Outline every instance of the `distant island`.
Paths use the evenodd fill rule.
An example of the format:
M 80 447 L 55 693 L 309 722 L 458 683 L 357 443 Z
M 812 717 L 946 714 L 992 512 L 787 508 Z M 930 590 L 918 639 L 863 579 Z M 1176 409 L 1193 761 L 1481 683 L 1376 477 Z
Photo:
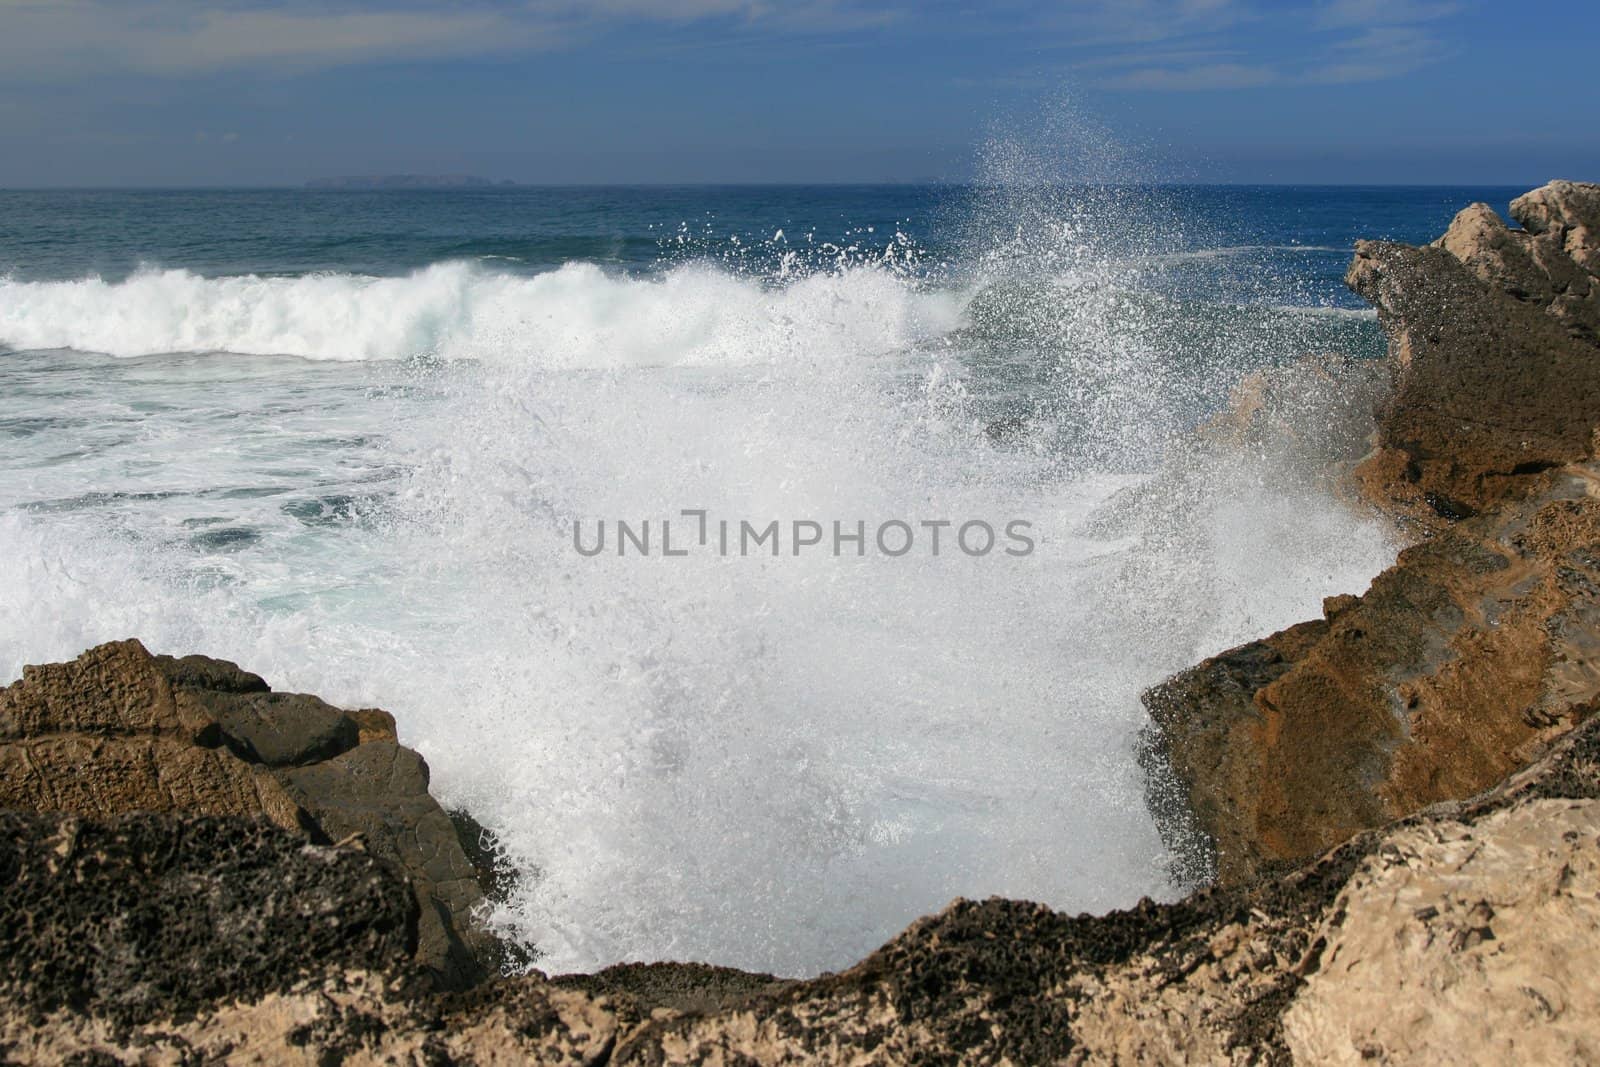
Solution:
M 416 189 L 446 189 L 507 187 L 517 185 L 512 181 L 495 181 L 481 177 L 466 175 L 428 175 L 402 174 L 396 175 L 346 176 L 316 179 L 306 182 L 306 188 L 325 190 Z

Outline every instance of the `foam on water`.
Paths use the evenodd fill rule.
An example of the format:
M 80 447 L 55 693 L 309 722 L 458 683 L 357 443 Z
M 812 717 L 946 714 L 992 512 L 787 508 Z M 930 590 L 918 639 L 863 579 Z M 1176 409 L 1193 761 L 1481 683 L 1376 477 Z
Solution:
M 530 278 L 448 263 L 402 278 L 202 278 L 170 270 L 125 281 L 0 285 L 0 338 L 18 348 L 69 347 L 148 359 L 2 353 L 13 384 L 0 406 L 13 451 L 0 480 L 0 674 L 132 634 L 158 649 L 233 657 L 283 687 L 391 709 L 435 770 L 434 789 L 494 829 L 525 876 L 496 921 L 539 948 L 546 970 L 588 969 L 624 959 L 697 959 L 794 975 L 842 967 L 952 896 L 1001 894 L 1093 911 L 1175 892 L 1133 755 L 1142 688 L 1207 653 L 1317 612 L 1322 595 L 1360 589 L 1393 552 L 1382 532 L 1255 456 L 1189 473 L 1189 506 L 1110 531 L 1088 521 L 1107 497 L 1149 475 L 1188 420 L 1183 341 L 1113 285 L 1132 248 L 1106 253 L 1081 221 L 1049 230 L 1053 258 L 1001 248 L 960 284 L 940 289 L 872 264 L 762 281 L 699 264 L 632 279 L 577 265 Z M 573 521 L 661 519 L 688 507 L 737 520 L 1031 520 L 1039 548 L 1027 555 L 582 557 L 571 548 Z M 1004 433 L 990 419 L 997 392 L 1048 395 Z M 293 354 L 325 362 L 228 356 L 159 356 L 174 351 Z M 1237 367 L 1206 371 L 1224 389 Z M 1017 262 L 1049 262 L 1031 281 Z
M 118 283 L 94 278 L 61 282 L 0 281 L 0 343 L 19 349 L 67 348 L 125 357 L 190 351 L 290 355 L 322 361 L 431 358 L 529 362 L 551 367 L 598 367 L 660 364 L 705 365 L 757 362 L 803 354 L 853 355 L 893 350 L 911 330 L 952 326 L 958 306 L 949 300 L 918 294 L 899 284 L 891 271 L 866 267 L 809 275 L 779 289 L 757 286 L 704 263 L 690 263 L 648 281 L 607 275 L 594 265 L 576 263 L 532 277 L 494 272 L 468 262 L 449 262 L 390 279 L 329 273 L 290 277 L 203 277 L 184 270 L 145 271 Z

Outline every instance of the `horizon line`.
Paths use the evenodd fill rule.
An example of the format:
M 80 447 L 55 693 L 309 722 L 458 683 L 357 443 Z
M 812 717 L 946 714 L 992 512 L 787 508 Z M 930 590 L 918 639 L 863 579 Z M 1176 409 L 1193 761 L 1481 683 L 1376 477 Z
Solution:
M 208 183 L 204 184 L 132 183 L 25 185 L 0 185 L 0 193 L 43 192 L 213 192 L 292 191 L 324 194 L 399 193 L 411 194 L 470 193 L 498 194 L 520 190 L 605 189 L 859 188 L 932 187 L 962 188 L 1040 186 L 1159 188 L 1332 188 L 1347 189 L 1380 188 L 1452 189 L 1469 188 L 1536 188 L 1555 180 L 1584 181 L 1556 176 L 1534 181 L 1471 181 L 1437 182 L 1379 181 L 1364 182 L 1155 180 L 1010 183 L 938 179 L 890 180 L 769 181 L 765 180 L 519 182 L 499 179 L 487 185 L 392 187 L 319 187 L 311 181 L 296 183 Z

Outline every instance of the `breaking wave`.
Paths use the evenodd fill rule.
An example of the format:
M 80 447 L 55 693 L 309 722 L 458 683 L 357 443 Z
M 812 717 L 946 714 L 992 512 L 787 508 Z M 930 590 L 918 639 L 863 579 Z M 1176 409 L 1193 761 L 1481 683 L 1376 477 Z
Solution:
M 777 287 L 703 263 L 686 264 L 653 277 L 618 276 L 581 262 L 533 276 L 498 273 L 464 261 L 434 264 L 401 278 L 319 274 L 294 277 L 204 277 L 185 270 L 144 271 L 123 281 L 0 281 L 0 342 L 16 349 L 73 349 L 125 357 L 198 352 L 286 355 L 316 360 L 457 359 L 525 361 L 552 368 L 741 364 L 789 358 L 846 358 L 895 350 L 951 328 L 959 317 L 960 301 L 955 295 L 921 290 L 892 271 L 868 265 L 810 275 Z

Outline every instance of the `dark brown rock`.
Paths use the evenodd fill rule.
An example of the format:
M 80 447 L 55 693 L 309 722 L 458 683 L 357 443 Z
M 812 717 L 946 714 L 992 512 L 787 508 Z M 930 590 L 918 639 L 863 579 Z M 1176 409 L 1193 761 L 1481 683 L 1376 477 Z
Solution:
M 1594 455 L 1593 429 L 1600 412 L 1600 350 L 1574 337 L 1542 309 L 1491 288 L 1445 250 L 1361 241 L 1348 275 L 1349 284 L 1376 305 L 1390 337 L 1395 388 L 1378 416 L 1377 451 L 1358 472 L 1373 499 L 1429 524 L 1468 517 L 1529 490 L 1540 472 Z
M 273 768 L 287 768 L 332 759 L 360 744 L 360 726 L 353 716 L 310 695 L 269 693 L 244 694 L 204 692 L 200 702 L 215 714 L 229 748 L 244 759 Z
M 421 756 L 391 741 L 372 741 L 323 762 L 285 769 L 281 775 L 293 794 L 335 841 L 359 834 L 372 852 L 395 861 L 416 880 L 423 909 L 419 923 L 418 955 L 440 970 L 452 988 L 471 984 L 486 976 L 486 963 L 495 958 L 495 943 L 471 918 L 485 900 L 476 869 L 464 851 L 454 823 L 428 792 L 429 775 Z
M 383 861 L 356 850 L 324 848 L 265 822 L 186 815 L 131 814 L 104 821 L 65 815 L 0 812 L 0 996 L 37 1012 L 69 1009 L 128 1023 L 189 1013 L 230 998 L 247 999 L 350 968 L 390 971 L 410 959 L 415 939 L 416 902 L 402 874 Z
M 137 640 L 93 648 L 71 663 L 25 668 L 23 680 L 0 692 L 0 808 L 102 818 L 137 811 L 264 817 L 323 844 L 360 835 L 366 849 L 400 865 L 409 875 L 421 909 L 418 960 L 452 988 L 478 981 L 497 966 L 503 955 L 475 914 L 485 898 L 449 818 L 427 792 L 427 769 L 419 755 L 396 744 L 393 717 L 376 709 L 346 712 L 309 695 L 273 693 L 263 680 L 231 663 L 201 657 L 151 656 Z

